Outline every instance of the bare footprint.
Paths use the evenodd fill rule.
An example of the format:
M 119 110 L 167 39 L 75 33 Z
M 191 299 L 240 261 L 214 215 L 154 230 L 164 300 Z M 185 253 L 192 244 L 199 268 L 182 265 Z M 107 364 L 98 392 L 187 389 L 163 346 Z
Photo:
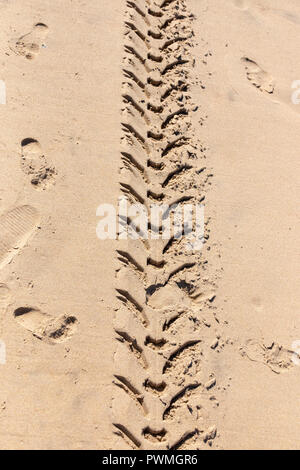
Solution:
M 30 181 L 32 185 L 36 188 L 41 189 L 45 189 L 50 184 L 54 182 L 54 177 L 56 173 L 54 168 L 48 165 L 46 158 L 43 152 L 40 144 L 37 140 L 30 138 L 25 138 L 21 143 L 21 149 L 22 153 L 21 162 L 21 166 L 24 173 L 30 176 Z
M 242 355 L 247 357 L 250 361 L 261 363 L 269 367 L 275 373 L 279 374 L 288 370 L 293 366 L 292 357 L 293 352 L 286 349 L 274 342 L 270 344 L 264 344 L 256 340 L 251 339 L 246 343 L 245 347 L 241 349 Z
M 17 322 L 26 329 L 30 331 L 35 337 L 50 344 L 62 343 L 70 339 L 74 333 L 78 322 L 77 318 L 73 316 L 63 315 L 57 318 L 55 318 L 37 309 L 29 307 L 22 307 L 15 310 L 14 315 Z
M 14 257 L 26 244 L 28 240 L 38 226 L 40 221 L 40 218 L 37 210 L 30 206 L 21 206 L 13 209 L 0 217 L 0 269 L 11 262 Z
M 20 37 L 15 44 L 13 48 L 17 54 L 25 56 L 27 59 L 31 60 L 35 58 L 39 53 L 41 48 L 44 44 L 44 41 L 48 33 L 48 28 L 45 24 L 41 23 L 37 23 L 31 32 L 25 35 Z
M 247 79 L 252 83 L 252 85 L 259 89 L 261 92 L 265 92 L 269 94 L 273 94 L 275 87 L 273 77 L 266 72 L 254 61 L 244 56 L 241 60 L 245 67 L 247 75 Z

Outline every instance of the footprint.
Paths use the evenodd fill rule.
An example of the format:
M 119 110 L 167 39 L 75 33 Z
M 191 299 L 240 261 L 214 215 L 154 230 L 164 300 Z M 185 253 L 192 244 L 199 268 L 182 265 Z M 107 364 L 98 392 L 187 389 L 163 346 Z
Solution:
M 41 48 L 44 44 L 44 41 L 48 33 L 48 28 L 45 24 L 41 23 L 37 23 L 31 32 L 25 35 L 20 37 L 15 44 L 14 49 L 17 53 L 17 54 L 25 56 L 27 59 L 31 60 L 35 58 L 39 53 Z
M 22 307 L 14 310 L 14 316 L 17 322 L 26 329 L 30 331 L 37 338 L 50 344 L 62 343 L 70 339 L 73 335 L 76 329 L 78 321 L 76 317 L 65 315 L 55 318 L 48 314 L 44 313 L 37 309 L 29 307 Z
M 259 341 L 250 339 L 246 344 L 241 350 L 242 355 L 245 356 L 252 361 L 255 362 L 261 363 L 267 366 L 274 372 L 278 374 L 285 371 L 289 370 L 293 365 L 292 360 L 292 356 L 293 352 L 286 349 L 276 343 L 266 344 L 260 343 Z
M 40 218 L 37 210 L 30 206 L 21 206 L 13 209 L 0 217 L 0 269 L 11 262 L 14 257 L 25 245 L 30 237 L 38 226 L 39 224 Z
M 263 70 L 261 68 L 256 62 L 244 56 L 241 60 L 245 67 L 247 75 L 247 79 L 252 83 L 252 85 L 261 90 L 261 92 L 265 92 L 269 94 L 273 94 L 275 89 L 273 77 Z
M 37 140 L 30 138 L 25 138 L 21 143 L 21 149 L 22 153 L 21 162 L 21 166 L 24 173 L 30 176 L 30 181 L 32 185 L 36 188 L 40 189 L 44 189 L 50 184 L 54 182 L 54 177 L 56 173 L 54 168 L 48 165 L 46 158 L 43 152 L 40 144 Z

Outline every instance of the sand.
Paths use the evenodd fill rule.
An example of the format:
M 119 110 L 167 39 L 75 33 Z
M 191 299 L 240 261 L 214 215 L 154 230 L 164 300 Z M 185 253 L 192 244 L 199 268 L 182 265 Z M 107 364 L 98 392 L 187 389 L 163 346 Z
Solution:
M 1 0 L 0 5 L 1 102 L 0 179 L 0 449 L 203 449 L 297 449 L 299 445 L 300 348 L 299 293 L 299 250 L 297 245 L 299 180 L 298 87 L 300 78 L 296 57 L 299 44 L 300 5 L 292 0 L 227 0 L 106 0 L 85 2 L 81 0 Z M 116 206 L 121 195 L 132 204 L 143 204 L 147 213 L 153 204 L 204 205 L 205 231 L 201 250 L 179 238 L 152 239 L 161 229 L 160 225 L 148 232 L 148 239 L 99 239 L 100 205 Z

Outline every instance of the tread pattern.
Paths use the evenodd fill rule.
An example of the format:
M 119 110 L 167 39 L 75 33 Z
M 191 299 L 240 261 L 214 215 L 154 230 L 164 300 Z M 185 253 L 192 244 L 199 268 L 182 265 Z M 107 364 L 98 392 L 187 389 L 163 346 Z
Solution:
M 0 216 L 0 269 L 11 262 L 11 261 L 20 249 L 24 247 L 30 237 L 38 226 L 40 219 L 39 215 L 36 209 L 30 206 L 19 206 Z
M 201 253 L 186 250 L 186 240 L 173 237 L 163 241 L 149 236 L 148 240 L 127 240 L 117 252 L 119 263 L 116 274 L 116 295 L 119 302 L 116 312 L 114 325 L 117 343 L 114 359 L 113 427 L 115 433 L 134 449 L 181 449 L 204 445 L 215 437 L 216 429 L 201 416 L 200 405 L 195 404 L 199 396 L 212 399 L 205 385 L 205 373 L 202 366 L 205 348 L 210 346 L 200 333 L 202 328 L 208 329 L 211 324 L 198 313 L 210 307 L 213 294 L 207 291 L 207 278 L 201 274 L 206 270 L 206 261 Z M 142 203 L 148 208 L 154 203 L 172 204 L 177 203 L 199 203 L 203 201 L 208 178 L 203 163 L 203 150 L 195 138 L 193 130 L 191 87 L 193 64 L 192 48 L 193 42 L 192 16 L 183 0 L 127 0 L 124 43 L 125 53 L 123 68 L 124 77 L 123 88 L 120 188 L 131 203 Z

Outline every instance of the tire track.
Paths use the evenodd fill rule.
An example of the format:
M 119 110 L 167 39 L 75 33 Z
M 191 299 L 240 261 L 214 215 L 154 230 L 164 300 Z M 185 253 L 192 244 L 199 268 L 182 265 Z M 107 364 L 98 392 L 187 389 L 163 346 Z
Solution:
M 116 296 L 120 301 L 115 318 L 115 330 L 119 339 L 114 357 L 115 373 L 113 404 L 113 422 L 115 433 L 134 449 L 184 449 L 196 438 L 204 445 L 208 426 L 199 423 L 192 412 L 188 402 L 195 392 L 205 395 L 205 376 L 201 377 L 202 348 L 209 347 L 209 342 L 199 336 L 195 326 L 187 328 L 174 328 L 180 322 L 189 322 L 194 306 L 194 298 L 202 287 L 201 270 L 206 261 L 198 252 L 186 251 L 185 242 L 172 236 L 168 240 L 152 239 L 163 230 L 160 224 L 151 229 L 149 223 L 148 230 L 149 240 L 129 240 L 116 252 L 120 264 L 116 273 Z M 190 90 L 193 59 L 191 52 L 193 45 L 192 15 L 187 8 L 185 0 L 128 0 L 127 6 L 124 41 L 125 54 L 123 68 L 124 79 L 121 151 L 120 188 L 131 202 L 142 203 L 149 209 L 152 203 L 162 202 L 167 205 L 202 202 L 206 177 L 197 142 L 194 136 Z

